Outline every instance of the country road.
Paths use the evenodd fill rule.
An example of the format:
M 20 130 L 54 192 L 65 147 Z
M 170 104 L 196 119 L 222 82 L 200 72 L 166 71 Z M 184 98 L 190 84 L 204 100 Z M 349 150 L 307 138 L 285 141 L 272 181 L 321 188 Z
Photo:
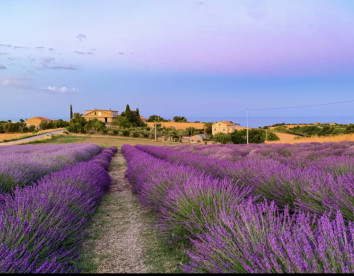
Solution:
M 66 130 L 64 129 L 60 130 L 58 130 L 49 132 L 39 135 L 31 137 L 21 139 L 13 141 L 6 142 L 0 143 L 0 146 L 5 145 L 13 145 L 22 143 L 31 141 L 36 140 L 45 136 L 49 136 L 53 134 L 57 134 L 62 133 Z

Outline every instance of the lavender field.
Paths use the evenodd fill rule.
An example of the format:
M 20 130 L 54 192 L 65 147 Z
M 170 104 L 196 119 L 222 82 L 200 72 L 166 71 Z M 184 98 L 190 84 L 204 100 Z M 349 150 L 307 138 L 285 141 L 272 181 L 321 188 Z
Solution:
M 36 146 L 31 145 L 21 146 L 5 146 L 0 148 L 0 273 L 52 273 L 79 272 L 81 267 L 77 267 L 78 251 L 86 235 L 85 229 L 89 222 L 92 214 L 101 200 L 104 193 L 108 190 L 111 180 L 107 171 L 111 158 L 117 151 L 116 147 L 104 149 L 96 145 L 90 144 L 68 144 L 64 145 Z
M 189 248 L 186 252 L 191 260 L 182 268 L 186 272 L 204 272 L 295 273 L 352 273 L 354 269 L 354 247 L 353 243 L 354 223 L 354 142 L 331 143 L 236 145 L 192 145 L 169 147 L 124 145 L 121 150 L 127 161 L 128 168 L 126 174 L 142 204 L 154 210 L 158 216 L 157 224 L 161 238 L 171 244 L 183 243 Z

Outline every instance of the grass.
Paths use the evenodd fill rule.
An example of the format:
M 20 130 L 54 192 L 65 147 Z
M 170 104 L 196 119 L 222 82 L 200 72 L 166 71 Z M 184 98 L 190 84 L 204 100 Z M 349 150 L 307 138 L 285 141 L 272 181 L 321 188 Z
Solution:
M 49 139 L 32 141 L 25 144 L 31 144 L 48 143 L 52 144 L 73 143 L 93 143 L 105 147 L 115 146 L 120 149 L 124 144 L 134 145 L 138 144 L 145 145 L 176 145 L 181 144 L 176 142 L 167 142 L 155 141 L 151 139 L 137 138 L 116 136 L 100 135 L 69 134 L 69 135 L 62 134 L 58 135 L 54 135 Z
M 172 247 L 168 245 L 158 237 L 157 232 L 151 226 L 155 224 L 157 219 L 156 215 L 151 211 L 147 211 L 143 216 L 143 220 L 150 226 L 143 231 L 142 235 L 145 243 L 146 248 L 145 257 L 145 262 L 150 268 L 149 273 L 184 273 L 181 269 L 181 265 L 187 263 L 189 259 L 188 255 L 183 252 L 187 249 L 182 245 Z

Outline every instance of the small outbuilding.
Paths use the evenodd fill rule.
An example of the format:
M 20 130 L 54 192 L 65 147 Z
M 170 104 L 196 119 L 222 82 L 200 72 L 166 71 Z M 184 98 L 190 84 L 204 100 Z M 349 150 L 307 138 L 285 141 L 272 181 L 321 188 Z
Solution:
M 206 139 L 207 138 L 205 134 L 196 134 L 198 135 L 191 136 L 190 139 L 190 143 L 202 143 L 204 139 Z

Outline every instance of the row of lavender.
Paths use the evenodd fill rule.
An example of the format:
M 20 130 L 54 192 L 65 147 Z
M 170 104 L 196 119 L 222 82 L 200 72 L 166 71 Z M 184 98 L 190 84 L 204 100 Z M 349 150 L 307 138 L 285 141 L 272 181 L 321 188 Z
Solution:
M 220 179 L 228 178 L 253 188 L 255 194 L 275 202 L 281 209 L 288 205 L 292 213 L 298 208 L 321 215 L 332 210 L 332 215 L 340 210 L 345 219 L 354 220 L 354 153 L 352 149 L 354 143 L 340 143 L 331 147 L 331 143 L 326 149 L 322 146 L 325 153 L 319 154 L 318 144 L 309 144 L 294 148 L 290 145 L 267 145 L 267 153 L 274 146 L 275 154 L 251 154 L 252 150 L 242 158 L 236 161 L 232 161 L 200 155 L 192 154 L 187 151 L 173 149 L 166 147 L 142 146 L 138 144 L 137 148 L 152 155 L 157 158 L 178 164 L 190 166 Z M 281 149 L 292 153 L 287 162 L 279 157 Z M 233 145 L 235 152 L 244 150 L 242 145 Z M 310 158 L 309 152 L 317 153 L 317 158 Z M 263 150 L 260 146 L 256 145 L 255 150 Z M 339 150 L 343 155 L 338 155 L 338 146 L 343 148 Z M 297 164 L 296 160 L 304 161 Z M 214 148 L 221 150 L 219 146 Z M 214 152 L 212 148 L 209 152 Z M 306 160 L 306 166 L 303 165 Z M 224 146 L 230 148 L 232 146 Z
M 12 146 L 4 146 L 0 147 L 0 193 L 10 192 L 17 186 L 23 187 L 31 184 L 31 183 L 52 172 L 59 171 L 70 165 L 72 165 L 82 161 L 87 161 L 101 152 L 102 148 L 94 144 L 66 144 L 64 145 L 34 145 Z
M 81 162 L 71 165 L 60 171 L 52 173 L 25 187 L 16 186 L 12 193 L 0 194 L 0 273 L 51 273 L 78 272 L 81 270 L 77 266 L 78 250 L 87 234 L 84 229 L 88 224 L 91 215 L 95 210 L 103 195 L 108 190 L 110 183 L 110 177 L 107 171 L 111 158 L 117 151 L 116 147 L 104 149 L 99 148 L 100 153 L 87 162 Z M 85 152 L 90 147 L 80 146 L 84 152 L 80 154 L 85 160 L 94 154 Z M 76 160 L 80 159 L 78 149 L 75 149 Z
M 187 252 L 191 261 L 183 268 L 187 272 L 289 272 L 326 272 L 349 273 L 354 271 L 354 224 L 352 220 L 344 218 L 340 210 L 331 215 L 325 213 L 318 215 L 296 207 L 292 209 L 289 205 L 279 206 L 273 201 L 263 198 L 257 186 L 242 182 L 240 177 L 236 180 L 226 173 L 236 168 L 227 163 L 227 166 L 218 159 L 211 159 L 211 163 L 183 151 L 181 156 L 171 149 L 172 154 L 162 147 L 134 146 L 124 145 L 121 150 L 127 161 L 128 169 L 126 175 L 142 203 L 156 211 L 159 217 L 158 222 L 159 232 L 169 243 L 182 242 L 189 244 L 191 249 Z M 160 157 L 156 158 L 147 152 Z M 226 176 L 222 177 L 222 171 Z

